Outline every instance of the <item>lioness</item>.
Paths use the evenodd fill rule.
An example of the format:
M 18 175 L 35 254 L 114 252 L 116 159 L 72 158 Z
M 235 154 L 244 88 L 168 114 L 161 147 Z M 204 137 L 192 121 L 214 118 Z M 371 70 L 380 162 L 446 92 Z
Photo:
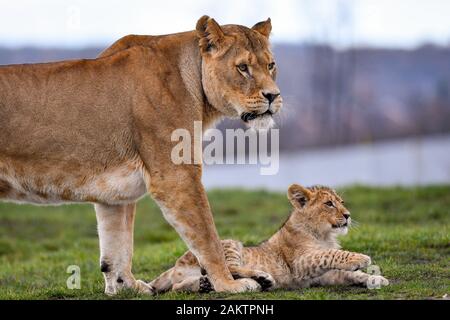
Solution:
M 202 121 L 205 129 L 223 116 L 238 117 L 257 128 L 270 126 L 272 116 L 283 106 L 280 91 L 275 83 L 276 65 L 269 47 L 270 19 L 257 24 L 252 28 L 236 25 L 219 26 L 214 19 L 204 16 L 199 20 L 195 31 L 162 36 L 128 36 L 120 40 L 97 59 L 40 64 L 2 66 L 0 73 L 0 199 L 41 204 L 56 204 L 74 202 L 94 202 L 100 241 L 100 266 L 105 278 L 107 294 L 114 294 L 121 288 L 133 288 L 142 292 L 153 293 L 152 286 L 135 279 L 131 272 L 133 249 L 133 229 L 136 201 L 148 192 L 160 207 L 165 217 L 177 231 L 207 272 L 216 291 L 241 292 L 252 288 L 249 279 L 234 280 L 226 265 L 206 194 L 201 182 L 202 165 L 175 165 L 171 160 L 171 151 L 176 142 L 171 141 L 172 132 L 181 127 L 194 134 L 193 121 Z
M 222 244 L 226 259 L 227 266 L 235 278 L 246 278 L 253 279 L 252 290 L 271 289 L 279 288 L 290 289 L 302 288 L 317 285 L 368 285 L 368 279 L 375 285 L 383 286 L 388 285 L 389 281 L 380 275 L 370 275 L 359 270 L 371 264 L 371 258 L 363 254 L 341 250 L 336 237 L 347 233 L 351 220 L 349 211 L 345 207 L 341 198 L 334 190 L 323 186 L 315 186 L 308 189 L 294 183 L 288 190 L 288 197 L 294 209 L 285 223 L 270 239 L 255 247 L 244 247 L 241 242 L 233 240 L 223 240 Z M 155 292 L 176 291 L 207 292 L 212 290 L 209 280 L 209 276 L 203 272 L 195 256 L 189 251 L 178 259 L 174 267 L 165 272 L 149 284 L 157 291 Z

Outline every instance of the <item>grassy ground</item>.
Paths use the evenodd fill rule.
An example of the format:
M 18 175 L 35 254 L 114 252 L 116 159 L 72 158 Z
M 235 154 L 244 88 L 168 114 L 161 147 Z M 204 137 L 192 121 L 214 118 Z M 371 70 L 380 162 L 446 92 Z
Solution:
M 280 291 L 233 295 L 215 293 L 204 295 L 182 294 L 167 294 L 154 297 L 141 296 L 133 292 L 124 292 L 115 298 L 172 299 L 215 299 L 219 298 L 260 299 L 410 299 L 439 298 L 450 292 L 450 186 L 406 189 L 400 188 L 383 189 L 358 187 L 341 190 L 354 218 L 360 222 L 360 226 L 341 239 L 344 248 L 370 255 L 386 277 L 391 280 L 391 285 L 380 290 L 350 287 L 313 288 L 296 291 Z M 98 264 L 98 248 L 95 219 L 92 207 L 88 205 L 78 205 L 55 207 L 40 207 L 0 203 L 0 299 L 110 299 L 103 294 L 103 281 Z M 208 193 L 221 237 L 240 239 L 247 244 L 256 244 L 271 235 L 284 220 L 289 211 L 289 205 L 284 195 L 262 191 L 219 190 Z M 164 220 L 153 202 L 147 198 L 139 203 L 135 235 L 134 272 L 137 278 L 149 280 L 173 264 L 177 257 L 185 251 L 185 247 L 176 234 Z M 81 290 L 69 290 L 66 286 L 66 268 L 70 265 L 78 265 L 81 269 Z

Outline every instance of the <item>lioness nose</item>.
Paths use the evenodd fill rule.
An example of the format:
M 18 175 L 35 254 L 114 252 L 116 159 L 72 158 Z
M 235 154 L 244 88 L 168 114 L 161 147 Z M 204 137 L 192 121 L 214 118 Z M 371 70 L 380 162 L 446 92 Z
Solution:
M 280 94 L 279 92 L 277 93 L 263 92 L 262 94 L 269 102 L 270 105 Z
M 350 217 L 350 214 L 348 213 L 344 213 L 343 215 L 346 220 Z

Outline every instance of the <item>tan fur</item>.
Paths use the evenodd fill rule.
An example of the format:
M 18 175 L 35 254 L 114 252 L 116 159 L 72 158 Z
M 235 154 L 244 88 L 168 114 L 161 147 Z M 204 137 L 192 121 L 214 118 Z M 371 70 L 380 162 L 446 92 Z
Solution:
M 247 278 L 255 280 L 253 290 L 282 288 L 291 289 L 307 287 L 314 285 L 348 285 L 353 284 L 366 285 L 370 275 L 358 270 L 371 265 L 371 258 L 362 254 L 341 250 L 336 236 L 346 233 L 351 220 L 341 198 L 335 191 L 327 187 L 317 186 L 308 189 L 298 185 L 293 185 L 289 188 L 288 195 L 294 210 L 284 224 L 270 239 L 255 247 L 244 247 L 240 242 L 233 240 L 226 240 L 222 242 L 228 268 L 235 278 Z M 201 291 L 208 288 L 207 275 L 202 273 L 197 261 L 189 251 L 178 259 L 174 267 L 150 283 L 158 293 L 170 290 Z M 388 281 L 380 275 L 375 275 L 376 280 L 382 285 L 387 285 Z
M 279 93 L 274 81 L 276 69 L 269 70 L 267 65 L 273 61 L 268 40 L 269 21 L 258 24 L 254 30 L 242 26 L 230 25 L 221 27 L 212 19 L 205 16 L 200 19 L 195 31 L 162 36 L 128 36 L 116 42 L 97 59 L 40 64 L 2 66 L 0 72 L 0 198 L 4 200 L 42 204 L 57 204 L 71 202 L 96 202 L 101 248 L 101 262 L 106 281 L 106 292 L 112 294 L 122 287 L 133 287 L 148 292 L 152 289 L 135 280 L 131 275 L 132 233 L 128 217 L 134 215 L 134 203 L 147 192 L 156 200 L 168 221 L 172 224 L 207 271 L 216 290 L 237 292 L 249 289 L 246 281 L 234 281 L 227 268 L 206 195 L 201 182 L 202 169 L 200 165 L 175 165 L 170 158 L 172 148 L 177 143 L 170 140 L 173 130 L 183 128 L 194 134 L 193 121 L 202 121 L 205 129 L 222 116 L 237 117 L 247 113 L 259 116 L 249 122 L 257 127 L 261 119 L 268 117 L 267 111 L 274 113 L 281 108 L 281 96 L 270 104 L 263 96 L 264 92 Z M 237 70 L 236 63 L 248 63 L 251 74 L 243 74 Z

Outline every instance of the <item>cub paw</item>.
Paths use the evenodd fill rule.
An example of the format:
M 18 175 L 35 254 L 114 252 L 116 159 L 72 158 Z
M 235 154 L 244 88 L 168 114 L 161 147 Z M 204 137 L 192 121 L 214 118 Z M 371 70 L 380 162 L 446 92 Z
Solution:
M 362 254 L 355 254 L 355 255 L 351 257 L 346 264 L 345 269 L 351 271 L 355 271 L 361 269 L 363 269 L 371 265 L 371 259 L 369 256 Z
M 274 286 L 275 282 L 275 281 L 272 276 L 268 273 L 262 271 L 258 271 L 256 275 L 251 278 L 256 281 L 261 287 L 261 291 L 265 291 Z
M 212 285 L 207 276 L 201 276 L 199 280 L 199 293 L 208 293 L 212 291 L 214 291 L 214 289 Z
M 389 280 L 380 275 L 370 275 L 367 281 L 367 287 L 370 289 L 379 289 L 382 287 L 389 285 Z

